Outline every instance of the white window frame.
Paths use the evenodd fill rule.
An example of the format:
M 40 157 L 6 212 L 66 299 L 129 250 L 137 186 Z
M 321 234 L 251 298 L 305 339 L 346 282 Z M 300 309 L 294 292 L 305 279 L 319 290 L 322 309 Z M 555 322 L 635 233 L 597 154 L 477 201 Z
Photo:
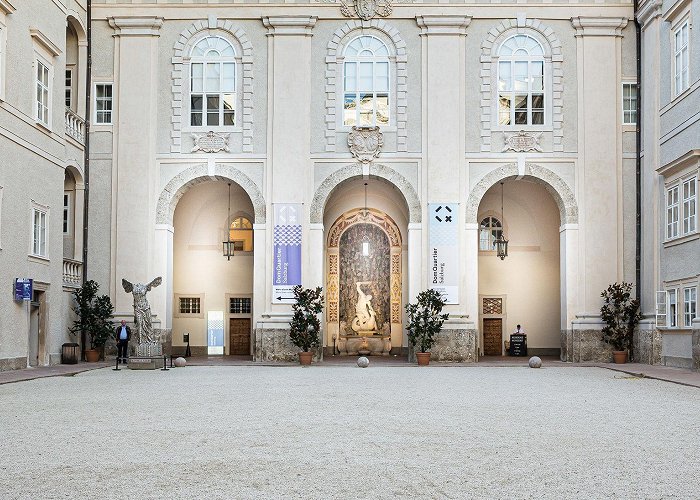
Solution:
M 496 250 L 494 243 L 495 239 L 498 239 L 492 234 L 495 230 L 499 231 L 502 236 L 504 229 L 502 217 L 491 214 L 487 214 L 480 218 L 478 233 L 478 244 L 479 252 L 495 252 Z M 489 248 L 486 249 L 482 248 L 482 232 L 486 232 L 488 235 L 488 244 Z M 487 218 L 489 221 L 489 226 L 482 226 L 482 224 Z M 494 226 L 493 223 L 494 219 L 501 226 Z
M 678 302 L 679 295 L 679 288 L 672 288 L 667 290 L 667 328 L 678 328 L 679 322 L 678 323 L 679 301 Z
M 373 34 L 361 34 L 350 39 L 343 49 L 341 69 L 340 94 L 341 112 L 340 117 L 341 125 L 346 128 L 353 127 L 378 126 L 385 129 L 392 126 L 394 121 L 392 109 L 394 100 L 392 89 L 393 85 L 392 54 L 389 44 L 380 37 Z M 363 38 L 371 38 L 380 42 L 386 50 L 386 55 L 374 55 L 370 56 L 356 55 L 351 56 L 346 54 L 347 49 L 358 40 Z M 360 96 L 364 94 L 372 94 L 372 123 L 361 124 Z M 360 68 L 362 63 L 370 63 L 372 67 L 372 89 L 360 90 Z M 345 105 L 346 95 L 354 94 L 355 102 L 355 123 L 347 123 L 345 119 Z M 386 123 L 377 123 L 378 95 L 386 94 L 387 102 L 386 111 L 388 118 Z M 377 90 L 377 66 L 385 63 L 387 70 L 386 78 L 387 82 L 386 90 Z M 356 69 L 355 76 L 355 89 L 346 89 L 348 77 L 346 68 L 350 64 L 354 64 Z
M 681 94 L 690 87 L 690 38 L 691 34 L 690 25 L 690 19 L 686 15 L 673 29 L 671 35 L 671 45 L 673 53 L 672 57 L 673 71 L 673 95 L 675 97 Z M 685 31 L 686 37 L 685 44 L 683 41 L 683 31 Z M 680 68 L 679 65 L 679 58 L 680 60 Z
M 219 34 L 209 34 L 196 39 L 190 46 L 186 68 L 187 72 L 187 101 L 186 128 L 197 131 L 206 130 L 223 130 L 228 131 L 241 129 L 242 117 L 240 112 L 241 108 L 239 101 L 239 74 L 243 68 L 239 63 L 239 51 L 234 43 L 229 39 Z M 201 41 L 208 38 L 218 38 L 230 45 L 233 50 L 234 56 L 221 56 L 213 58 L 207 58 L 207 56 L 192 56 L 192 51 Z M 204 87 L 206 80 L 208 63 L 219 65 L 219 91 L 207 91 Z M 217 125 L 207 125 L 208 110 L 207 105 L 207 95 L 217 96 L 219 100 Z M 202 96 L 202 120 L 201 125 L 192 125 L 192 98 L 193 94 Z M 224 95 L 232 95 L 233 111 L 233 125 L 224 125 Z M 202 91 L 193 91 L 193 64 L 201 64 L 203 72 L 202 76 L 203 86 Z M 224 64 L 233 64 L 233 91 L 223 91 L 224 73 Z
M 698 229 L 697 218 L 698 185 L 696 176 L 680 182 L 680 206 L 681 218 L 680 229 L 683 236 L 695 233 Z
M 47 260 L 49 259 L 49 222 L 50 212 L 49 207 L 32 202 L 30 213 L 30 229 L 31 233 L 29 253 L 30 256 Z M 40 222 L 43 214 L 43 235 L 40 226 L 37 234 L 36 222 L 37 214 Z M 43 242 L 43 253 L 41 252 L 42 247 Z M 37 242 L 37 236 L 39 236 L 39 240 Z
M 551 87 L 550 68 L 551 61 L 548 57 L 543 42 L 531 33 L 514 33 L 504 39 L 499 43 L 495 61 L 494 104 L 494 115 L 496 127 L 493 129 L 500 130 L 527 129 L 534 130 L 543 129 L 550 126 L 550 109 L 552 97 Z M 501 55 L 502 47 L 511 39 L 523 36 L 534 40 L 540 47 L 542 55 L 523 55 L 519 54 Z M 516 62 L 527 62 L 527 73 L 528 89 L 524 91 L 516 91 L 515 86 L 515 76 L 514 71 Z M 527 94 L 526 123 L 515 124 L 515 118 L 516 111 L 515 104 L 515 94 Z M 532 123 L 532 115 L 533 111 L 532 102 L 533 92 L 536 96 L 541 93 L 543 97 L 542 110 L 543 117 L 542 123 L 536 124 Z M 511 97 L 510 124 L 502 124 L 500 118 L 501 114 L 500 103 L 500 96 L 507 94 Z M 511 89 L 500 90 L 501 72 L 501 63 L 509 62 L 510 72 Z M 542 90 L 532 89 L 533 76 L 533 63 L 542 63 Z
M 666 206 L 665 210 L 666 216 L 666 229 L 665 233 L 667 241 L 678 238 L 680 234 L 680 205 L 679 201 L 680 197 L 680 188 L 678 184 L 666 187 Z
M 52 109 L 52 90 L 51 85 L 53 81 L 53 66 L 45 59 L 37 55 L 35 58 L 34 69 L 34 97 L 33 101 L 34 105 L 34 117 L 37 123 L 47 128 L 51 129 Z M 39 80 L 39 74 L 40 66 L 46 70 L 47 81 L 45 86 L 44 82 Z M 46 92 L 46 103 L 39 100 L 39 92 L 40 88 Z M 40 111 L 40 107 L 45 108 L 46 116 L 44 117 Z
M 113 125 L 114 112 L 115 108 L 115 103 L 114 86 L 113 82 L 103 82 L 99 81 L 94 83 L 93 88 L 94 103 L 93 110 L 93 123 L 97 126 L 106 125 L 104 126 L 109 126 Z M 97 91 L 98 86 L 109 86 L 111 89 L 111 94 L 110 98 L 104 98 L 106 97 L 98 98 Z M 98 110 L 98 103 L 99 101 L 111 103 L 111 108 L 108 110 Z M 109 121 L 98 121 L 98 111 L 109 114 Z
M 638 117 L 637 116 L 638 89 L 637 82 L 622 82 L 622 108 L 623 125 L 636 125 Z M 630 88 L 630 97 L 625 97 L 625 89 Z M 631 96 L 632 91 L 634 91 L 634 97 Z
M 64 191 L 62 219 L 62 229 L 63 235 L 71 235 L 71 200 L 71 191 Z
M 65 79 L 64 83 L 65 89 L 65 101 L 67 101 L 65 105 L 67 109 L 72 109 L 74 102 L 74 95 L 73 90 L 74 78 L 73 80 L 74 68 L 72 67 L 66 67 L 65 72 Z
M 682 312 L 684 327 L 687 328 L 691 328 L 693 320 L 697 315 L 697 306 L 698 286 L 686 286 L 682 288 L 683 292 L 683 305 Z

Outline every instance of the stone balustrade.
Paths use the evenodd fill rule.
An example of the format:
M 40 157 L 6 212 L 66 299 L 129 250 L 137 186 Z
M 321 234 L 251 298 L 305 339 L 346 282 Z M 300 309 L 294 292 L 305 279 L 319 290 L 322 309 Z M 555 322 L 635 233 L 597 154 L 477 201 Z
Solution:
M 82 262 L 64 258 L 63 261 L 63 285 L 67 287 L 73 287 L 75 288 L 80 287 L 82 280 Z
M 85 124 L 84 120 L 69 108 L 65 108 L 65 120 L 66 134 L 73 138 L 81 144 L 84 144 L 85 132 Z

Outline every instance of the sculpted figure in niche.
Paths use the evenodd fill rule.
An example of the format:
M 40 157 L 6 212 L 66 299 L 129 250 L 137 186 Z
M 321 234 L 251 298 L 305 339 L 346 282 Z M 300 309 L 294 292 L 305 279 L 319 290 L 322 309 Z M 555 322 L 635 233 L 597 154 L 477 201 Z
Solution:
M 122 278 L 122 285 L 125 291 L 133 294 L 134 304 L 133 303 L 136 335 L 136 340 L 138 344 L 147 343 L 153 343 L 156 341 L 153 330 L 151 312 L 150 306 L 146 297 L 146 293 L 162 283 L 162 278 L 158 277 L 147 284 L 133 284 Z
M 356 305 L 356 315 L 352 322 L 351 329 L 356 332 L 365 331 L 377 331 L 376 318 L 376 313 L 371 305 L 372 295 L 365 294 L 362 289 L 362 285 L 370 285 L 372 282 L 356 282 L 356 287 L 358 294 L 358 299 Z

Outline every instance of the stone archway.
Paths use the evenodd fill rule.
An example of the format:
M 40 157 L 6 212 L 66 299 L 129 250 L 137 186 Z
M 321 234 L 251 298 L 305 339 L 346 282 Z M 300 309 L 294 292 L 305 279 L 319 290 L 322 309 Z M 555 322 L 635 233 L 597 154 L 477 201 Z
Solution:
M 346 339 L 346 332 L 341 331 L 340 312 L 340 277 L 341 273 L 340 250 L 341 237 L 352 227 L 359 224 L 369 224 L 379 228 L 387 236 L 390 251 L 389 272 L 389 331 L 377 346 L 376 352 L 385 351 L 387 356 L 392 346 L 400 346 L 403 332 L 401 309 L 402 273 L 402 244 L 401 233 L 395 221 L 388 215 L 380 210 L 370 209 L 353 209 L 344 213 L 334 222 L 329 231 L 326 246 L 327 261 L 326 290 L 326 331 L 330 339 L 337 338 L 341 352 L 353 352 L 351 345 L 352 340 Z M 375 348 L 370 349 L 375 353 Z
M 578 208 L 574 193 L 560 176 L 546 168 L 532 163 L 526 163 L 524 175 L 519 172 L 517 164 L 511 163 L 491 171 L 485 176 L 472 188 L 467 201 L 465 215 L 466 223 L 477 223 L 478 209 L 482 198 L 488 189 L 499 182 L 507 179 L 522 178 L 541 184 L 551 194 L 559 209 L 561 225 L 578 223 Z
M 339 189 L 344 182 L 353 179 L 363 177 L 363 166 L 359 163 L 348 165 L 334 172 L 324 179 L 315 192 L 310 209 L 310 223 L 322 223 L 325 206 L 332 193 Z M 413 186 L 403 175 L 389 167 L 381 164 L 371 164 L 369 178 L 383 179 L 387 181 L 400 192 L 408 207 L 409 223 L 420 223 L 422 218 L 422 209 L 419 197 Z
M 214 180 L 230 181 L 239 185 L 249 196 L 254 208 L 255 224 L 263 224 L 266 220 L 266 204 L 259 187 L 246 175 L 234 166 L 226 164 L 216 164 L 212 174 L 209 170 L 207 164 L 200 164 L 185 169 L 170 180 L 162 190 L 157 204 L 156 223 L 172 225 L 175 209 L 179 200 L 190 188 L 199 183 Z

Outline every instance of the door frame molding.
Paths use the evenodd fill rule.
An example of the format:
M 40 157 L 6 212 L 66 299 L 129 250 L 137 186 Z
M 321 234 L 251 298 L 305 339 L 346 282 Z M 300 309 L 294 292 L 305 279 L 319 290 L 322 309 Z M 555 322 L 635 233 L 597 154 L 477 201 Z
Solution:
M 500 295 L 494 294 L 479 294 L 479 332 L 478 339 L 479 345 L 478 347 L 480 356 L 484 356 L 484 328 L 483 319 L 502 319 L 501 329 L 502 328 L 501 336 L 503 341 L 504 332 L 506 327 L 507 313 L 507 296 L 504 294 Z M 489 299 L 491 298 L 501 299 L 502 303 L 501 314 L 484 314 L 484 299 Z M 501 341 L 501 356 L 505 352 Z

